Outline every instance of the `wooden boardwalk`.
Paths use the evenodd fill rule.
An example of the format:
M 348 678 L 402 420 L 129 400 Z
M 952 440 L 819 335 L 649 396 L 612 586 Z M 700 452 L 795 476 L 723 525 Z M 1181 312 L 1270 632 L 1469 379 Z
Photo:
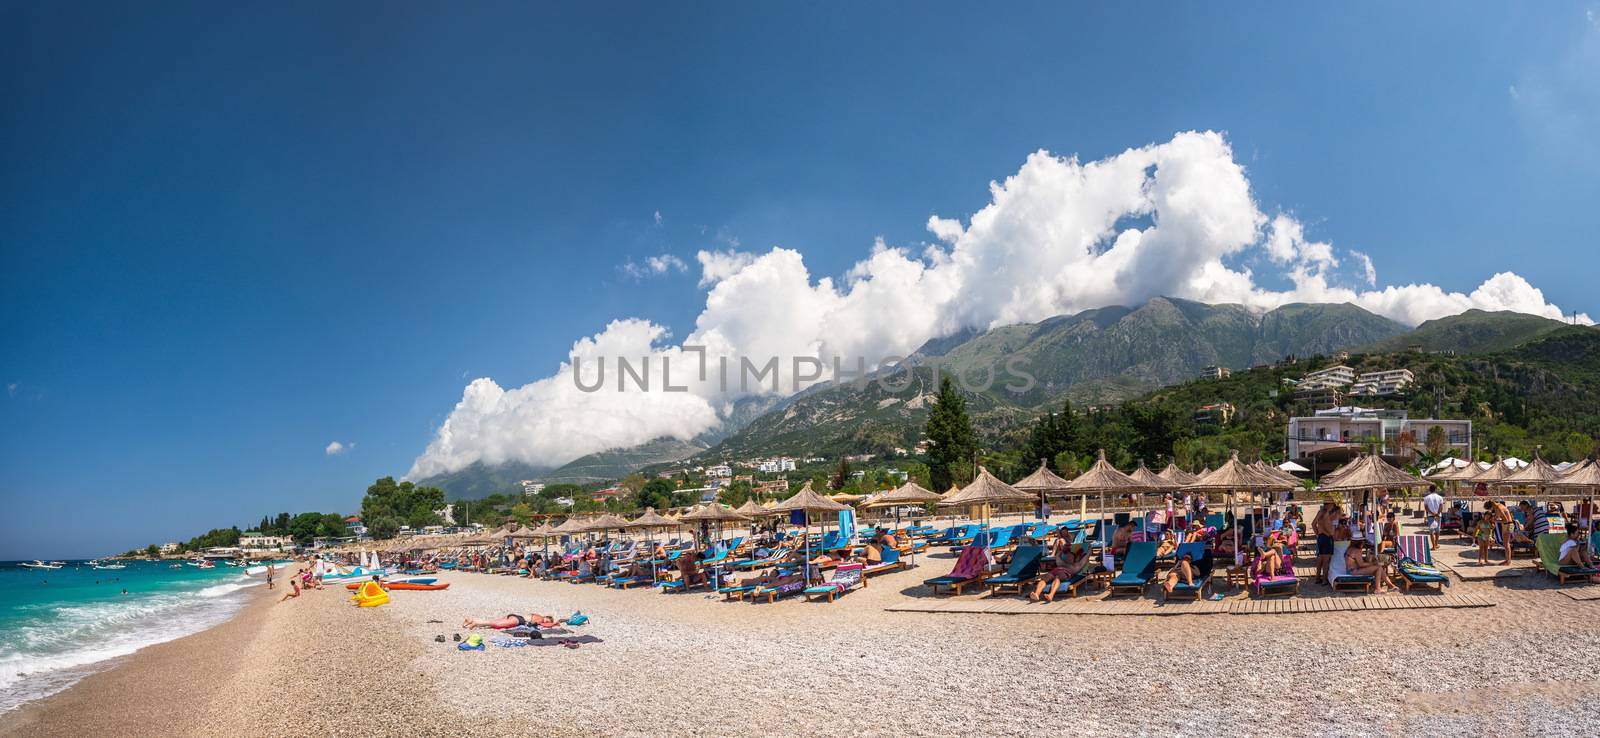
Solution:
M 1483 596 L 1471 594 L 1418 594 L 1414 595 L 1352 595 L 1278 598 L 1261 600 L 1233 597 L 1221 601 L 1173 602 L 1162 604 L 1148 598 L 1104 599 L 1074 598 L 1043 604 L 1012 597 L 932 600 L 920 600 L 885 608 L 894 612 L 963 613 L 1029 615 L 1061 614 L 1119 616 L 1168 616 L 1202 614 L 1256 615 L 1381 610 L 1490 607 L 1495 604 Z
M 1600 600 L 1600 587 L 1590 586 L 1583 586 L 1570 589 L 1562 589 L 1558 590 L 1564 595 L 1576 601 L 1593 601 Z

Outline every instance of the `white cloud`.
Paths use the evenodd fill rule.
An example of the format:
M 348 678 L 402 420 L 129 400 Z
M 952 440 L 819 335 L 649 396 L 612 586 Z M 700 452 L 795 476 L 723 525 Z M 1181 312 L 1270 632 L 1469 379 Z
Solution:
M 1521 96 L 1515 84 L 1509 85 L 1507 90 L 1509 97 L 1513 100 L 1519 100 Z
M 353 450 L 356 446 L 356 442 L 342 443 L 338 441 L 332 441 L 325 447 L 325 455 L 332 456 L 344 454 Z
M 653 392 L 617 391 L 614 366 L 602 391 L 582 392 L 573 385 L 573 365 L 565 363 L 555 375 L 509 390 L 488 379 L 474 380 L 409 474 L 420 478 L 482 461 L 492 464 L 512 460 L 553 466 L 593 452 L 669 436 L 686 440 L 718 425 L 735 399 L 771 389 L 737 386 L 739 357 L 761 363 L 780 356 L 780 392 L 787 391 L 795 373 L 790 357 L 842 357 L 846 367 L 912 352 L 927 340 L 968 327 L 989 328 L 1111 305 L 1136 305 L 1160 295 L 1217 303 L 1237 303 L 1264 309 L 1291 302 L 1350 302 L 1409 324 L 1478 307 L 1560 317 L 1562 311 L 1516 273 L 1498 273 L 1467 294 L 1420 283 L 1377 289 L 1377 273 L 1366 253 L 1347 251 L 1366 290 L 1341 282 L 1339 251 L 1331 242 L 1312 239 L 1293 214 L 1266 215 L 1253 198 L 1246 173 L 1221 133 L 1190 132 L 1089 163 L 1040 151 L 1029 156 L 1014 175 L 990 185 L 990 202 L 965 221 L 934 215 L 926 225 L 938 243 L 916 253 L 877 240 L 866 258 L 835 279 L 812 278 L 799 251 L 778 247 L 759 254 L 733 250 L 698 252 L 706 303 L 684 345 L 706 345 L 708 357 L 728 356 L 735 370 L 729 387 L 698 377 L 692 355 L 667 342 L 665 329 L 641 319 L 618 320 L 572 346 L 587 378 L 594 378 L 599 357 L 649 358 Z M 1223 260 L 1253 252 L 1292 286 L 1281 291 L 1261 287 L 1248 267 L 1230 268 Z M 660 392 L 664 360 L 672 362 L 672 383 L 687 391 Z
M 662 214 L 660 210 L 655 210 L 653 214 L 653 218 L 655 225 L 659 226 L 663 223 L 663 218 Z
M 647 257 L 641 262 L 629 261 L 619 267 L 623 273 L 637 280 L 655 276 L 661 276 L 673 272 L 680 273 L 687 273 L 688 265 L 680 258 L 670 253 Z
M 9 383 L 7 387 L 8 396 L 15 397 L 19 386 L 18 383 Z

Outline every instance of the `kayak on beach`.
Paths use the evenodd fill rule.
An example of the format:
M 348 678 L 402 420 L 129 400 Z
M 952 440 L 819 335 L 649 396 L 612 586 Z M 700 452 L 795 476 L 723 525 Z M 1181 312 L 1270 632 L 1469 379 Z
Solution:
M 403 582 L 387 583 L 381 584 L 385 589 L 392 590 L 433 591 L 443 590 L 449 588 L 449 583 L 431 583 Z M 361 585 L 358 583 L 348 583 L 345 587 L 350 590 L 355 590 Z

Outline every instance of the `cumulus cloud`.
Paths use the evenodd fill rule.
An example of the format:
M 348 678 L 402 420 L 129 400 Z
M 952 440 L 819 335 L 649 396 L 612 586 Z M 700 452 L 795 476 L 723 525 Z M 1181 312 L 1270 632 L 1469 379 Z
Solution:
M 670 273 L 687 273 L 688 265 L 680 258 L 670 253 L 646 257 L 641 263 L 630 260 L 619 267 L 624 274 L 637 280 L 655 276 L 661 276 Z
M 325 455 L 330 456 L 334 456 L 347 453 L 355 448 L 356 445 L 353 441 L 347 444 L 337 441 L 331 441 L 325 448 Z
M 691 333 L 673 345 L 662 327 L 641 319 L 615 320 L 600 333 L 578 340 L 556 375 L 508 390 L 489 379 L 474 380 L 409 474 L 414 478 L 455 470 L 475 462 L 557 465 L 585 454 L 666 437 L 687 439 L 718 426 L 738 399 L 831 379 L 835 356 L 846 371 L 912 352 L 928 340 L 966 328 L 990 328 L 1112 305 L 1136 305 L 1159 295 L 1267 309 L 1290 302 L 1349 302 L 1408 324 L 1478 308 L 1563 316 L 1538 289 L 1513 272 L 1496 273 L 1471 292 L 1451 292 L 1427 283 L 1377 287 L 1377 273 L 1369 256 L 1311 237 L 1293 213 L 1265 213 L 1251 193 L 1248 177 L 1223 136 L 1214 132 L 1191 132 L 1089 163 L 1040 151 L 1028 156 L 1016 173 L 990 185 L 990 202 L 966 219 L 935 215 L 925 225 L 936 242 L 916 250 L 875 240 L 868 255 L 836 279 L 811 275 L 800 252 L 776 246 L 765 253 L 708 249 L 697 254 L 706 301 Z M 741 360 L 760 365 L 777 356 L 775 390 L 770 379 L 753 385 L 738 381 Z M 628 357 L 653 391 L 618 390 L 617 357 Z M 1276 290 L 1261 286 L 1246 264 L 1253 253 L 1290 287 Z M 600 359 L 612 362 L 599 391 L 578 389 L 573 375 L 588 384 L 601 378 Z M 683 347 L 703 347 L 714 368 L 702 378 L 695 353 Z M 728 382 L 718 382 L 717 357 L 726 357 L 733 369 Z M 791 357 L 815 357 L 823 367 L 797 365 Z M 1341 255 L 1358 269 L 1347 285 Z M 660 391 L 667 381 L 683 391 Z

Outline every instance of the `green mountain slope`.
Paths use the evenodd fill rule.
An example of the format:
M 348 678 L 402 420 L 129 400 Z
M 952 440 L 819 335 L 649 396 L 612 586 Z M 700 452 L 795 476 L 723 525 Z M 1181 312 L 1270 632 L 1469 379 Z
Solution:
M 1568 324 L 1550 318 L 1506 311 L 1486 311 L 1474 309 L 1461 314 L 1424 322 L 1412 331 L 1364 346 L 1361 350 L 1376 353 L 1400 351 L 1415 347 L 1425 351 L 1452 351 L 1458 353 L 1487 353 L 1508 350 L 1561 329 Z
M 1206 366 L 1217 365 L 1238 369 L 1278 360 L 1289 354 L 1309 355 L 1372 342 L 1404 332 L 1404 326 L 1351 305 L 1290 305 L 1262 314 L 1238 305 L 1211 305 L 1169 298 L 1156 298 L 1137 308 L 1112 307 L 964 335 L 964 340 L 939 339 L 918 350 L 908 362 L 917 366 L 914 386 L 891 392 L 872 382 L 864 389 L 850 385 L 818 387 L 750 423 L 722 443 L 716 452 L 740 455 L 783 452 L 793 454 L 884 453 L 895 447 L 910 448 L 919 437 L 933 390 L 935 369 L 964 377 L 976 391 L 965 392 L 976 422 L 987 435 L 1001 436 L 1040 407 L 1056 405 L 1065 396 L 1078 403 L 1101 404 L 1128 399 L 1156 387 L 1188 380 Z M 1023 370 L 1035 380 L 1032 387 L 1022 392 L 1010 391 L 1009 367 Z M 993 386 L 982 390 L 994 371 Z

